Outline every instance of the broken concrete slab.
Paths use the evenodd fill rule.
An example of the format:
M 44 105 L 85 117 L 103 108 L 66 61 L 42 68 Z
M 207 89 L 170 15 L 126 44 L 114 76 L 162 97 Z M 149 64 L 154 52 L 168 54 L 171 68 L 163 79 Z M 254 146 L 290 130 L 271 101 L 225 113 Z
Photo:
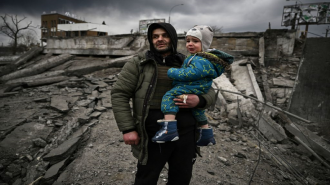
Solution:
M 5 139 L 0 142 L 0 147 L 4 148 L 9 151 L 12 151 L 16 153 L 20 153 L 24 151 L 30 147 L 31 146 L 33 146 L 33 139 L 40 138 L 44 139 L 42 140 L 47 140 L 48 136 L 52 132 L 53 128 L 49 127 L 44 124 L 42 124 L 34 122 L 29 122 L 17 127 L 9 134 L 5 137 Z
M 274 86 L 287 87 L 291 87 L 291 89 L 294 85 L 294 81 L 292 80 L 290 80 L 282 78 L 273 78 L 273 84 Z
M 103 91 L 99 96 L 99 98 L 103 99 L 104 98 L 110 98 L 111 96 L 111 91 L 109 90 L 105 91 Z
M 86 99 L 78 101 L 76 103 L 77 106 L 82 107 L 86 107 L 94 101 L 94 99 Z
M 280 142 L 286 139 L 287 139 L 287 135 L 286 135 L 284 130 L 282 126 L 281 126 L 272 119 L 271 120 L 270 116 L 264 113 L 262 113 L 261 116 L 259 123 L 256 123 L 258 128 L 269 141 L 275 140 Z
M 247 64 L 247 67 L 250 78 L 254 92 L 254 93 L 256 96 L 258 100 L 263 102 L 264 100 L 264 99 L 261 92 L 258 84 L 256 80 L 256 78 L 252 69 L 252 68 L 251 64 Z
M 314 128 L 310 128 L 310 130 L 318 132 L 322 134 L 326 139 L 330 141 L 330 98 L 329 94 L 330 94 L 329 72 L 330 68 L 329 61 L 329 54 L 330 42 L 329 38 L 321 39 L 323 38 L 308 38 L 304 46 L 303 53 L 303 58 L 300 63 L 298 74 L 298 78 L 295 85 L 291 100 L 289 104 L 289 111 L 295 114 L 304 118 L 306 118 L 318 124 Z
M 51 107 L 61 112 L 67 112 L 69 111 L 68 102 L 66 101 L 66 97 L 61 96 L 57 95 L 55 95 L 51 97 L 51 102 L 50 107 Z
M 87 114 L 88 112 L 86 107 L 76 107 L 78 108 L 73 111 L 69 113 L 72 116 L 76 118 L 77 118 L 78 122 L 82 124 L 83 124 L 87 123 L 90 119 L 88 115 L 87 117 Z
M 92 83 L 96 85 L 100 88 L 104 88 L 110 86 L 108 84 L 103 81 L 92 81 Z
M 272 94 L 272 95 L 278 98 L 289 98 L 291 97 L 292 89 L 293 88 L 272 88 L 270 89 Z
M 90 118 L 94 119 L 99 117 L 102 113 L 103 112 L 101 112 L 96 111 L 89 115 Z
M 40 47 L 33 47 L 33 48 L 19 57 L 15 63 L 16 66 L 19 66 L 25 63 L 30 59 L 36 55 L 43 51 L 44 48 Z
M 81 137 L 77 137 L 67 140 L 60 145 L 56 148 L 50 151 L 47 155 L 43 157 L 43 160 L 46 161 L 50 162 L 50 164 L 55 164 L 63 160 L 71 155 L 74 151 L 78 145 L 80 138 Z
M 95 106 L 95 108 L 94 108 L 96 111 L 103 112 L 107 110 L 107 108 L 100 106 Z
M 286 123 L 285 127 L 288 131 L 297 137 L 302 141 L 308 146 L 313 149 L 316 153 L 322 156 L 329 161 L 330 161 L 330 145 L 325 142 L 325 141 L 315 134 L 306 128 L 303 127 L 297 124 L 295 124 L 292 122 L 287 124 Z
M 108 108 L 112 108 L 112 105 L 111 98 L 103 98 L 101 99 L 102 105 L 103 107 Z
M 28 81 L 32 81 L 41 79 L 55 76 L 59 76 L 63 74 L 64 72 L 64 70 L 58 70 L 60 71 L 55 71 L 47 72 L 40 74 L 32 76 L 25 77 L 23 78 L 19 78 L 12 80 L 7 81 L 6 84 L 11 84 L 20 83 Z
M 25 110 L 24 114 L 19 114 L 19 112 L 17 112 L 16 119 L 12 120 L 12 119 L 6 116 L 5 117 L 5 112 L 0 113 L 1 118 L 0 119 L 0 126 L 1 124 L 0 131 L 0 138 L 4 137 L 6 135 L 12 131 L 16 126 L 20 125 L 25 122 L 27 118 L 33 115 L 36 111 L 32 109 L 27 109 L 29 110 Z
M 75 138 L 79 138 L 83 136 L 83 135 L 89 131 L 89 126 L 85 126 L 85 125 L 81 127 L 71 135 L 70 135 L 69 139 Z
M 53 57 L 49 59 L 46 59 L 37 64 L 34 65 L 28 68 L 16 71 L 9 74 L 5 75 L 0 78 L 0 81 L 6 81 L 24 77 L 28 76 L 35 75 L 39 74 L 53 67 L 63 63 L 75 57 L 72 55 L 64 54 L 62 55 Z
M 69 157 L 65 159 L 64 160 L 57 163 L 53 165 L 48 169 L 43 177 L 40 181 L 41 184 L 53 184 L 53 183 L 57 178 L 58 177 L 60 172 L 66 167 L 68 162 L 69 162 Z
M 69 79 L 69 77 L 65 76 L 56 76 L 54 77 L 49 77 L 45 78 L 32 81 L 23 82 L 23 86 L 24 85 L 28 87 L 30 87 L 39 86 L 52 84 L 64 81 Z
M 44 49 L 41 47 L 35 47 L 30 50 L 17 58 L 17 59 L 14 63 L 3 68 L 1 68 L 0 72 L 0 76 L 6 75 L 16 70 L 18 66 L 22 65 L 28 61 L 30 59 L 42 51 Z
M 248 68 L 245 66 L 240 66 L 239 64 L 243 62 L 247 62 L 247 59 L 242 59 L 244 60 L 235 61 L 231 66 L 232 70 L 231 71 L 231 78 L 235 80 L 234 83 L 235 87 L 241 92 L 245 92 L 246 95 L 251 96 L 257 97 L 254 91 L 253 87 L 249 74 Z
M 100 64 L 101 63 L 90 63 L 86 65 L 74 66 L 72 66 L 67 69 L 66 70 L 66 74 L 70 76 L 72 75 L 77 76 L 82 76 L 86 74 L 90 74 L 91 73 L 99 70 L 108 68 L 113 67 L 123 67 L 127 61 L 133 60 L 134 56 L 135 55 L 131 55 L 131 56 L 122 57 L 114 59 L 110 59 L 105 61 Z
M 44 50 L 44 53 L 48 53 L 50 52 L 55 54 L 59 54 L 66 53 L 77 55 L 97 55 L 120 56 L 124 56 L 131 55 L 135 54 L 148 46 L 148 42 L 146 40 L 146 35 L 136 36 L 129 35 L 130 36 L 114 36 L 92 37 L 82 37 L 62 39 L 50 38 L 47 39 L 47 46 Z
M 233 85 L 225 75 L 221 75 L 221 76 L 213 80 L 213 82 L 217 84 L 216 86 L 221 88 L 222 89 L 235 92 L 240 93 Z M 235 102 L 237 101 L 237 96 L 240 96 L 227 92 L 221 92 L 223 96 L 228 103 Z

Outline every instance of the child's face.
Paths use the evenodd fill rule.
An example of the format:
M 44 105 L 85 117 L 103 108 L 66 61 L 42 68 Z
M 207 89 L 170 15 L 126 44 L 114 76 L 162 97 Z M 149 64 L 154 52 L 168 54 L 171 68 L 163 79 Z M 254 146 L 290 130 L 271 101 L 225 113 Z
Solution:
M 189 52 L 189 53 L 193 54 L 199 52 L 203 51 L 202 50 L 202 45 L 201 41 L 197 38 L 192 36 L 187 36 L 186 39 L 186 47 Z

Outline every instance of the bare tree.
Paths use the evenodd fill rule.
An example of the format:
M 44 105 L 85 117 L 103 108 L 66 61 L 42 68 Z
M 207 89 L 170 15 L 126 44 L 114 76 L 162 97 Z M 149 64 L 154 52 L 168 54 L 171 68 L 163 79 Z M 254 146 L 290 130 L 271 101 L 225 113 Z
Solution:
M 31 32 L 32 31 L 28 31 L 24 33 L 21 36 L 19 43 L 24 45 L 30 48 L 31 46 L 36 45 L 38 41 L 35 33 Z
M 214 33 L 216 34 L 217 33 L 222 33 L 223 27 L 219 27 L 214 25 L 209 26 L 212 28 Z
M 0 33 L 4 34 L 5 35 L 12 39 L 13 39 L 13 54 L 15 55 L 17 50 L 18 40 L 18 39 L 22 37 L 22 36 L 21 32 L 24 30 L 30 29 L 34 26 L 30 25 L 32 24 L 32 20 L 23 27 L 20 26 L 21 22 L 27 18 L 25 17 L 24 17 L 21 19 L 18 18 L 17 15 L 11 15 L 5 14 L 4 16 L 0 16 L 2 20 L 2 22 L 0 25 Z

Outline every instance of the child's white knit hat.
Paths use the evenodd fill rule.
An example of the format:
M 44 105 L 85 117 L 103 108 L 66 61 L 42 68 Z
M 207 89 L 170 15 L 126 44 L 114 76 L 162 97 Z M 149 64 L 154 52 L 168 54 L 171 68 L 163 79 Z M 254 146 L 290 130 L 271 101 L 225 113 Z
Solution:
M 202 43 L 202 51 L 207 51 L 209 48 L 212 42 L 214 33 L 213 32 L 212 28 L 208 26 L 204 25 L 196 25 L 187 32 L 186 36 L 192 36 L 198 38 Z

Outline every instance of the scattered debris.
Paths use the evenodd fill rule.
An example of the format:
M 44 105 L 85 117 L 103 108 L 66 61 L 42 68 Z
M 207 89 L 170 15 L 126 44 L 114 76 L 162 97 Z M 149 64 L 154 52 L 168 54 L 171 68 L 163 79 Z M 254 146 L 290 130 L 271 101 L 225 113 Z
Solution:
M 124 144 L 122 136 L 117 127 L 112 113 L 111 90 L 123 65 L 129 60 L 135 59 L 133 55 L 109 59 L 80 57 L 67 54 L 55 56 L 51 53 L 40 56 L 41 49 L 36 49 L 16 60 L 15 65 L 1 66 L 0 111 L 0 183 L 15 184 L 108 184 L 115 184 L 119 181 L 123 184 L 132 184 L 136 170 L 136 160 L 132 157 L 129 147 Z M 259 37 L 259 58 L 255 56 L 237 56 L 231 71 L 214 80 L 213 87 L 217 93 L 217 103 L 206 112 L 209 122 L 214 129 L 217 146 L 201 148 L 202 157 L 197 160 L 194 167 L 192 183 L 199 184 L 224 184 L 228 183 L 241 184 L 247 182 L 253 173 L 257 173 L 252 180 L 257 184 L 305 184 L 310 183 L 327 184 L 330 180 L 329 158 L 330 154 L 329 145 L 322 137 L 307 129 L 305 125 L 313 126 L 312 122 L 297 123 L 287 117 L 293 115 L 285 111 L 293 93 L 294 81 L 297 77 L 300 59 L 300 55 L 290 56 L 291 48 L 281 54 L 273 52 L 265 54 L 270 48 L 265 49 L 264 42 L 269 43 L 270 35 L 265 42 L 263 37 Z M 287 61 L 282 64 L 271 65 L 273 61 L 266 57 L 277 56 L 276 60 Z M 159 181 L 164 184 L 168 181 L 165 167 Z M 285 35 L 292 35 L 291 31 Z

